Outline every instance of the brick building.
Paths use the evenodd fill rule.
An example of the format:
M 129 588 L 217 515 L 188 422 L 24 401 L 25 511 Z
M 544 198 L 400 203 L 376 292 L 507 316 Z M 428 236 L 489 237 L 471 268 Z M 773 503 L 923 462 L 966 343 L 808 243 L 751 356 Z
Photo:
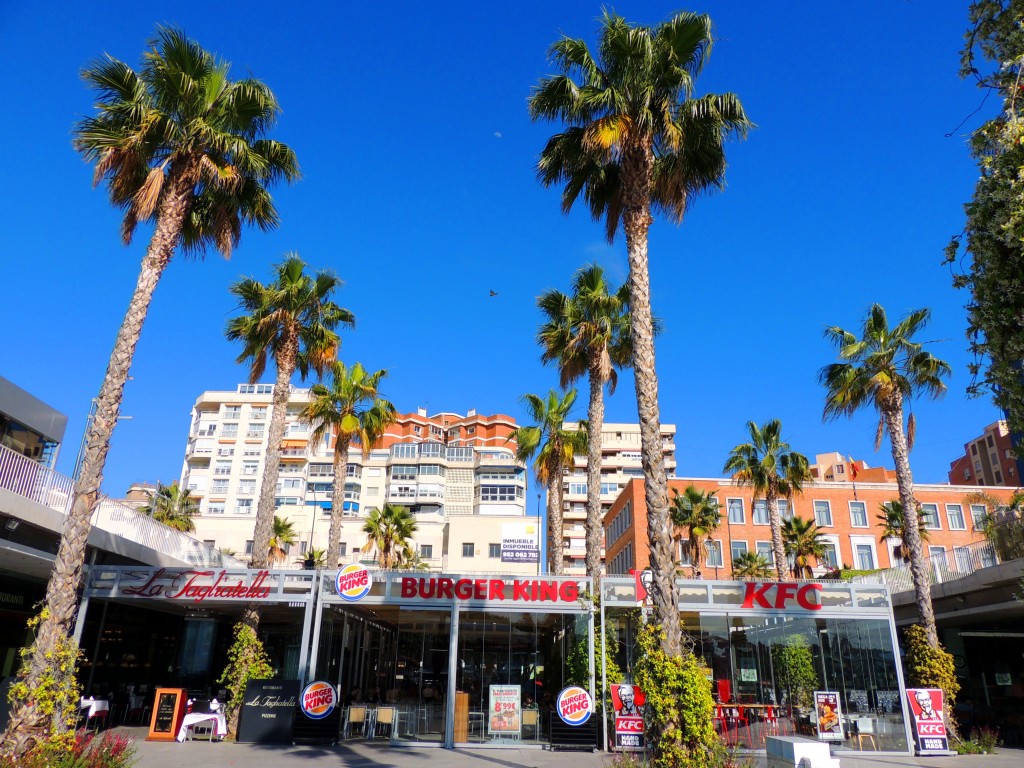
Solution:
M 814 570 L 818 574 L 840 565 L 866 570 L 894 567 L 902 562 L 893 551 L 900 541 L 881 538 L 882 525 L 877 518 L 882 503 L 899 499 L 896 483 L 816 481 L 804 485 L 804 491 L 790 502 L 780 501 L 780 510 L 784 517 L 795 515 L 816 520 L 826 541 L 827 554 Z M 701 479 L 677 478 L 669 480 L 670 496 L 692 484 L 704 491 L 715 491 L 722 510 L 722 523 L 708 544 L 702 570 L 705 578 L 729 578 L 733 559 L 746 552 L 756 552 L 771 560 L 771 535 L 764 500 L 754 500 L 750 487 L 740 487 L 731 479 Z M 989 510 L 981 493 L 1005 503 L 1013 493 L 1012 488 L 935 485 L 915 485 L 915 495 L 922 507 L 928 533 L 925 552 L 932 557 L 967 558 L 966 545 L 985 539 L 977 524 Z M 649 547 L 643 479 L 633 479 L 628 483 L 604 518 L 607 574 L 621 574 L 649 567 Z M 685 530 L 675 531 L 675 550 L 678 561 L 689 562 L 683 543 Z
M 987 426 L 981 435 L 964 444 L 964 455 L 952 462 L 948 476 L 950 483 L 956 485 L 996 486 L 1020 486 L 1021 467 L 1013 448 L 1012 437 L 1003 419 Z

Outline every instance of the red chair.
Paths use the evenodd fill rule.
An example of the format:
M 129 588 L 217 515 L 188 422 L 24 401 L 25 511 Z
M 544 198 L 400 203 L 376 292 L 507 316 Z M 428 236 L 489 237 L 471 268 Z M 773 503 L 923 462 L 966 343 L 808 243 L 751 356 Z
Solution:
M 713 725 L 715 729 L 720 735 L 725 743 L 729 746 L 729 722 L 725 711 L 722 705 L 718 704 L 715 708 L 715 714 L 713 718 Z
M 732 708 L 731 724 L 735 731 L 735 738 L 732 743 L 736 746 L 740 746 L 739 741 L 740 730 L 741 726 L 746 729 L 746 746 L 752 749 L 749 724 L 745 707 L 741 705 Z

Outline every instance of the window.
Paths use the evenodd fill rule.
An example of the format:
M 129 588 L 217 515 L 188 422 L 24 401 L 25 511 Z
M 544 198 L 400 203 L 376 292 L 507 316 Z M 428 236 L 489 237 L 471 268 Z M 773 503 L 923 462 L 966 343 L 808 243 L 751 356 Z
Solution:
M 260 449 L 245 449 L 243 452 L 243 456 L 248 457 L 259 457 L 262 452 Z
M 840 464 L 839 464 L 835 466 L 835 474 L 840 475 L 844 474 L 845 470 L 844 465 Z
M 226 438 L 233 438 L 237 437 L 238 433 L 238 423 L 223 423 L 223 431 L 222 435 Z
M 962 504 L 946 504 L 947 518 L 950 530 L 965 530 L 966 527 Z
M 268 408 L 265 406 L 254 406 L 251 408 L 250 417 L 251 420 L 263 420 L 267 418 L 267 414 Z
M 418 471 L 419 475 L 445 476 L 446 473 L 445 468 L 437 464 L 424 464 L 419 466 Z
M 343 557 L 347 556 L 347 542 L 341 542 L 339 550 L 339 557 Z
M 856 544 L 854 548 L 857 569 L 862 570 L 874 570 L 875 568 L 873 548 L 871 544 L 861 543 L 863 544 Z
M 572 482 L 568 484 L 568 493 L 571 495 L 587 495 L 587 484 L 585 483 Z
M 462 543 L 462 556 L 465 558 L 470 558 L 474 557 L 475 547 L 473 543 Z
M 742 499 L 734 498 L 727 499 L 728 519 L 729 523 L 734 524 L 745 524 L 745 514 Z
M 780 519 L 784 521 L 793 519 L 794 514 L 794 508 L 791 506 L 789 501 L 784 499 L 778 499 L 777 503 Z
M 226 494 L 228 491 L 228 479 L 214 479 L 212 483 L 211 492 L 213 494 Z
M 849 503 L 852 527 L 869 527 L 866 507 L 866 503 L 859 501 L 850 501 Z
M 216 461 L 214 469 L 214 475 L 231 475 L 231 461 Z
M 211 548 L 215 548 L 216 544 L 216 540 L 203 540 L 204 544 Z
M 501 552 L 501 547 L 499 543 L 490 543 L 488 546 L 488 556 L 493 559 L 500 558 Z
M 245 546 L 245 555 L 252 555 L 253 553 L 254 544 L 253 540 L 247 540 Z
M 253 499 L 237 499 L 234 514 L 249 514 L 252 510 Z
M 391 478 L 394 480 L 398 480 L 411 481 L 416 479 L 417 467 L 414 465 L 393 465 L 391 468 Z
M 420 555 L 421 559 L 425 560 L 429 560 L 433 558 L 433 545 L 420 545 Z
M 243 461 L 242 475 L 256 475 L 258 470 L 258 461 Z
M 265 424 L 249 424 L 247 431 L 247 438 L 263 438 Z
M 731 557 L 733 564 L 742 556 L 747 553 L 748 550 L 747 541 L 734 541 L 731 542 Z
M 823 555 L 819 562 L 832 570 L 838 569 L 839 565 L 836 548 L 836 544 L 833 542 L 823 542 Z
M 770 564 L 774 565 L 774 554 L 772 542 L 768 541 L 756 541 L 756 553 L 767 560 Z
M 613 544 L 629 529 L 632 524 L 632 517 L 631 502 L 626 502 L 616 517 L 612 519 L 605 531 L 605 536 L 606 546 Z
M 390 449 L 392 458 L 416 458 L 417 454 L 417 445 L 409 443 L 401 443 L 392 445 Z
M 937 504 L 920 504 L 920 515 L 924 528 L 931 530 L 937 530 L 941 528 L 939 518 Z
M 721 542 L 710 540 L 705 541 L 707 555 L 706 562 L 707 566 L 712 567 L 720 567 L 724 566 L 722 548 Z
M 511 485 L 482 485 L 480 488 L 480 498 L 482 502 L 511 502 L 515 501 L 517 494 L 517 486 Z
M 954 556 L 957 570 L 962 573 L 968 573 L 973 572 L 971 552 L 968 547 L 954 547 Z
M 297 497 L 275 497 L 275 508 L 278 508 L 282 506 L 300 506 L 300 499 Z
M 813 504 L 815 523 L 818 527 L 831 526 L 833 525 L 829 501 L 821 501 L 815 500 Z
M 600 488 L 600 495 L 610 495 L 617 494 L 619 490 L 619 487 L 617 483 L 601 483 Z
M 224 406 L 224 412 L 223 417 L 226 419 L 239 419 L 241 415 L 241 406 Z
M 284 478 L 278 482 L 278 489 L 286 490 L 301 489 L 304 481 L 300 478 Z
M 255 480 L 246 480 L 242 479 L 239 484 L 239 495 L 254 495 L 256 486 Z
M 221 501 L 217 502 L 209 502 L 207 508 L 207 513 L 213 515 L 220 515 L 224 514 L 225 510 L 225 503 Z
M 987 510 L 984 504 L 971 504 L 970 508 L 973 524 L 974 531 L 984 530 L 987 516 Z
M 756 500 L 753 504 L 753 523 L 757 525 L 769 525 L 769 517 L 765 500 Z
M 929 546 L 928 549 L 929 557 L 941 566 L 946 566 L 946 550 L 941 546 Z
M 223 447 L 218 449 L 217 455 L 221 457 L 230 457 L 234 455 L 234 447 Z

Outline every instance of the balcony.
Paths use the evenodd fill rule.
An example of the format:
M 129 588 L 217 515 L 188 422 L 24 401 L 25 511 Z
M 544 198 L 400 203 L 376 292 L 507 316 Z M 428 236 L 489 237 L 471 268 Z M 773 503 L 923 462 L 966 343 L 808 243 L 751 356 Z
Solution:
M 103 497 L 93 514 L 90 544 L 124 553 L 124 543 L 136 544 L 137 551 L 130 556 L 153 565 L 187 565 L 199 567 L 240 567 L 242 563 L 193 537 L 162 524 L 128 506 Z M 5 447 L 0 445 L 0 493 L 14 496 L 4 510 L 15 519 L 24 520 L 41 529 L 60 535 L 64 518 L 69 513 L 73 499 L 74 483 L 72 479 L 48 469 Z

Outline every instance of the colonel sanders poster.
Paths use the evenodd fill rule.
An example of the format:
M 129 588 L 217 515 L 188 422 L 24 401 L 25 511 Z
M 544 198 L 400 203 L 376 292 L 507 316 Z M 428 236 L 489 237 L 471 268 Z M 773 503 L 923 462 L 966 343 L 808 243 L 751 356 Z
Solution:
M 844 734 L 838 693 L 825 691 L 815 691 L 814 696 L 817 724 L 817 735 L 820 740 L 831 741 L 844 741 Z
M 915 733 L 920 753 L 941 752 L 947 752 L 949 747 L 945 724 L 943 718 L 943 692 L 939 689 L 907 689 L 907 695 L 915 726 Z
M 645 746 L 644 731 L 644 724 L 642 714 L 642 708 L 645 698 L 641 690 L 632 684 L 623 682 L 611 688 L 613 707 L 615 711 L 615 748 L 620 751 L 643 751 Z

